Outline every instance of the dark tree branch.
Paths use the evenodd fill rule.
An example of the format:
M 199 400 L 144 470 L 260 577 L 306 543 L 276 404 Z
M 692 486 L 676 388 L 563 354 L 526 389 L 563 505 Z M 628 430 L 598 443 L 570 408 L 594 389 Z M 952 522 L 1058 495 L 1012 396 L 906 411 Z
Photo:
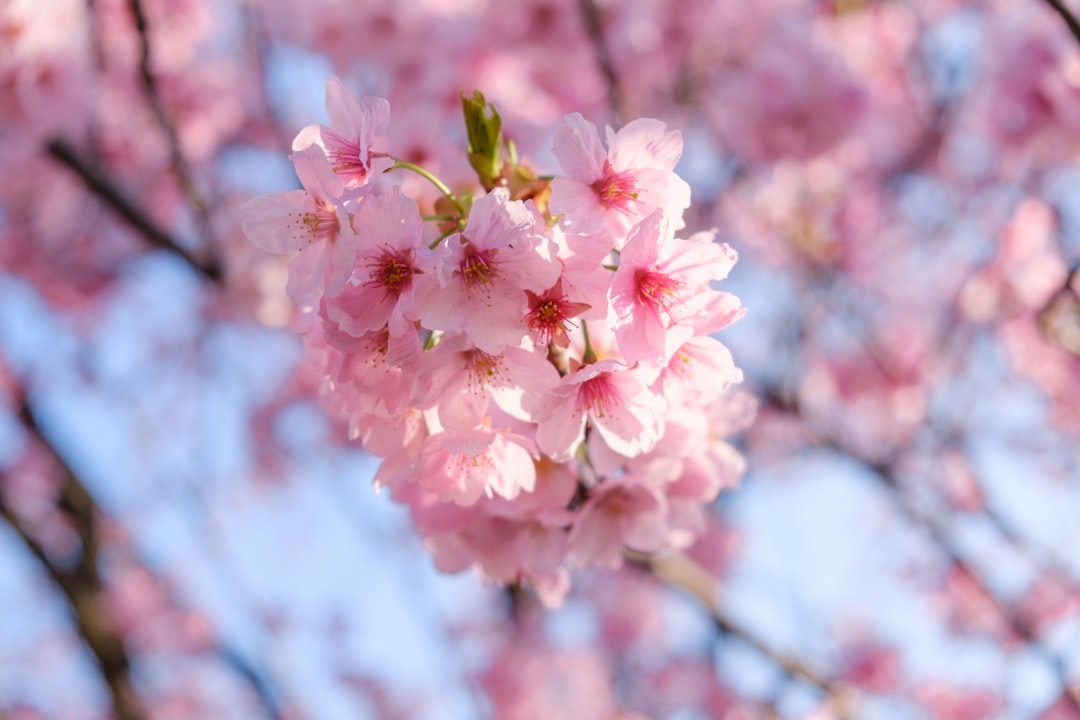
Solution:
M 611 53 L 605 39 L 599 9 L 594 0 L 580 0 L 579 4 L 587 32 L 595 53 L 598 66 L 607 87 L 609 105 L 616 123 L 625 122 L 623 100 Z
M 62 478 L 58 507 L 66 514 L 79 536 L 81 545 L 78 560 L 70 567 L 63 567 L 51 559 L 44 546 L 30 532 L 22 520 L 0 495 L 0 515 L 15 531 L 28 549 L 38 560 L 67 599 L 73 614 L 78 632 L 97 661 L 119 720 L 142 720 L 148 716 L 131 684 L 129 658 L 104 604 L 103 584 L 98 569 L 97 507 L 85 487 L 44 436 L 30 407 L 24 400 L 18 409 L 18 418 L 31 438 L 48 452 L 60 470 Z
M 167 232 L 155 223 L 138 207 L 125 197 L 109 178 L 78 156 L 72 147 L 62 139 L 52 139 L 47 145 L 48 154 L 79 177 L 87 189 L 99 197 L 152 246 L 175 254 L 210 281 L 220 283 L 223 278 L 223 270 L 216 261 L 203 262 L 198 259 L 182 246 Z
M 1076 17 L 1064 4 L 1062 0 L 1044 0 L 1063 20 L 1074 38 L 1080 43 L 1080 22 Z
M 0 494 L 0 515 L 16 532 L 67 599 L 75 617 L 77 629 L 98 662 L 110 691 L 119 720 L 140 720 L 147 716 L 130 684 L 130 662 L 122 642 L 108 618 L 103 602 L 104 585 L 98 570 L 99 547 L 97 521 L 102 512 L 70 465 L 65 461 L 42 430 L 29 404 L 23 397 L 16 416 L 33 441 L 45 450 L 57 465 L 64 479 L 57 505 L 71 522 L 80 539 L 81 549 L 77 564 L 69 569 L 55 561 Z M 269 717 L 275 720 L 283 720 L 286 716 L 279 704 L 277 690 L 242 655 L 220 642 L 214 651 L 252 690 Z
M 151 68 L 151 47 L 149 37 L 147 20 L 141 0 L 128 0 L 140 46 L 139 74 L 147 101 L 166 139 L 170 155 L 170 159 L 182 192 L 196 212 L 203 237 L 212 245 L 212 227 L 209 217 L 207 204 L 193 181 L 191 169 L 181 148 L 176 129 L 165 111 L 157 83 Z

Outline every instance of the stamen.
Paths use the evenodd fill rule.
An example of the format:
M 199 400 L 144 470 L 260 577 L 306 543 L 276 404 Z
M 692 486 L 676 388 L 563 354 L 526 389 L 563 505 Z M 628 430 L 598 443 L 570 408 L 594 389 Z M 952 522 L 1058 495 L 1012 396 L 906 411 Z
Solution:
M 610 373 L 604 373 L 581 384 L 577 399 L 577 409 L 595 417 L 604 417 L 609 410 L 617 406 L 620 400 L 610 380 Z
M 605 161 L 603 176 L 591 185 L 591 189 L 595 192 L 602 207 L 606 209 L 614 209 L 620 212 L 627 213 L 632 212 L 632 205 L 637 199 L 638 195 L 633 176 L 627 173 L 616 173 L 612 167 L 609 161 Z
M 660 273 L 643 269 L 635 270 L 636 301 L 640 304 L 651 308 L 657 312 L 670 312 L 678 302 L 678 291 L 685 283 Z
M 403 291 L 409 287 L 414 270 L 409 257 L 403 253 L 387 251 L 366 265 L 372 270 L 369 275 L 370 279 L 365 285 L 369 287 L 381 287 L 385 289 L 387 297 L 398 298 Z
M 299 234 L 297 239 L 302 240 L 309 245 L 315 242 L 325 240 L 333 240 L 340 231 L 340 224 L 336 210 L 329 202 L 316 198 L 314 211 L 300 213 L 297 228 Z

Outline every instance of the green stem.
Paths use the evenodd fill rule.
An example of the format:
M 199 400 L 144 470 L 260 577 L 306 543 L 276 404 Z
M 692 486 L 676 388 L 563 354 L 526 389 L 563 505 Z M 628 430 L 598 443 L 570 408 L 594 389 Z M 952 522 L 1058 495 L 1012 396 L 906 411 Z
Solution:
M 395 164 L 385 171 L 388 172 L 399 169 L 405 169 L 414 172 L 423 177 L 432 183 L 454 206 L 458 210 L 460 217 L 465 217 L 465 210 L 458 199 L 444 182 L 428 171 L 420 166 L 413 163 L 395 158 Z
M 581 324 L 584 338 L 585 348 L 583 359 L 583 364 L 589 364 L 597 362 L 597 357 L 594 352 L 591 344 L 586 322 L 582 319 Z

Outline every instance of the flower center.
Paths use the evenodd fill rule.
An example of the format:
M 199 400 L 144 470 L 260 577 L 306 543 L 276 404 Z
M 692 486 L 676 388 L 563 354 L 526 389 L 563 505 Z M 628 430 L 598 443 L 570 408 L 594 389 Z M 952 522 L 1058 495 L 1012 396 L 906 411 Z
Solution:
M 611 409 L 618 406 L 620 399 L 610 380 L 610 373 L 602 373 L 596 377 L 582 383 L 579 390 L 577 401 L 577 409 L 595 417 L 602 417 Z
M 466 287 L 471 288 L 489 284 L 498 273 L 498 268 L 494 261 L 497 250 L 479 251 L 470 241 L 463 239 L 466 245 L 465 253 L 459 267 Z
M 347 186 L 362 186 L 367 182 L 368 166 L 357 143 L 349 141 L 333 133 L 325 133 L 324 140 L 327 145 L 326 154 L 334 172 L 338 175 Z
M 661 311 L 670 312 L 676 304 L 678 299 L 678 292 L 684 283 L 658 272 L 642 269 L 635 270 L 636 300 L 639 304 L 648 307 L 659 313 Z
M 615 173 L 609 161 L 605 161 L 603 176 L 590 186 L 596 195 L 602 207 L 606 209 L 613 209 L 625 213 L 631 212 L 632 203 L 637 200 L 638 195 L 633 176 L 628 173 Z
M 479 350 L 474 350 L 469 353 L 468 361 L 469 381 L 470 390 L 475 394 L 486 392 L 486 388 L 498 379 L 505 380 L 505 372 L 499 356 L 492 355 Z
M 403 291 L 409 287 L 414 270 L 409 258 L 401 253 L 385 252 L 367 266 L 371 268 L 370 279 L 365 285 L 376 287 L 381 287 L 385 289 L 387 296 L 396 297 L 400 296 Z
M 340 230 L 340 224 L 336 210 L 329 202 L 316 198 L 314 211 L 303 213 L 300 218 L 302 234 L 306 235 L 308 244 L 324 240 L 331 240 L 336 237 Z

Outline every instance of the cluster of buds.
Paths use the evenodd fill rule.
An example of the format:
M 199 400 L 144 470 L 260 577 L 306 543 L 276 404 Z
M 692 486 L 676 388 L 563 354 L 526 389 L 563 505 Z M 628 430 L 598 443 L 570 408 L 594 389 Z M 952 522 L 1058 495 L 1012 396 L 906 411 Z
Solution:
M 637 119 L 602 139 L 595 126 L 573 113 L 556 132 L 553 151 L 566 177 L 539 177 L 503 136 L 500 116 L 479 93 L 462 97 L 470 162 L 480 181 L 476 193 L 456 193 L 427 170 L 378 149 L 390 119 L 389 103 L 379 98 L 356 99 L 336 77 L 327 84 L 328 127 L 313 125 L 297 134 L 291 157 L 303 189 L 256 197 L 243 208 L 244 232 L 263 251 L 296 254 L 289 266 L 287 293 L 305 312 L 309 355 L 325 372 L 322 400 L 369 452 L 384 458 L 374 482 L 408 507 L 439 568 L 452 573 L 473 566 L 500 584 L 529 583 L 547 605 L 559 604 L 569 586 L 568 566 L 618 565 L 626 552 L 651 553 L 690 546 L 705 525 L 704 506 L 740 477 L 743 460 L 723 439 L 745 426 L 754 412 L 754 401 L 730 388 L 743 378 L 726 347 L 711 336 L 744 314 L 737 297 L 711 286 L 728 275 L 737 255 L 707 231 L 678 239 L 691 189 L 673 170 L 682 152 L 682 137 L 657 120 Z M 438 192 L 437 200 L 411 198 L 401 191 L 399 170 L 420 173 Z

